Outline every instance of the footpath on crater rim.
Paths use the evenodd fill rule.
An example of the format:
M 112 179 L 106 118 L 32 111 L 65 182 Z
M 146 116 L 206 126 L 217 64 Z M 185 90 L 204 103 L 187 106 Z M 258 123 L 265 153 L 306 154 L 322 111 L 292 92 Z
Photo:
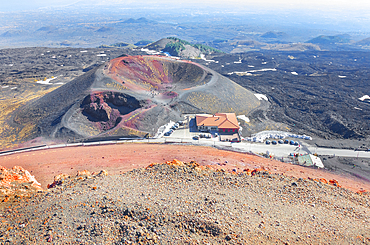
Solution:
M 263 170 L 248 172 L 232 173 L 212 169 L 193 162 L 183 162 L 175 160 L 160 164 L 154 164 L 117 175 L 107 175 L 104 171 L 99 174 L 91 174 L 87 171 L 81 172 L 76 177 L 60 176 L 48 191 L 38 193 L 28 198 L 19 197 L 0 204 L 0 219 L 2 223 L 0 230 L 0 239 L 2 243 L 16 244 L 27 243 L 46 244 L 50 243 L 87 244 L 101 243 L 108 244 L 244 244 L 262 243 L 271 244 L 366 244 L 370 242 L 369 226 L 370 214 L 369 196 L 360 194 L 335 186 L 301 178 L 290 177 L 280 174 L 273 174 Z

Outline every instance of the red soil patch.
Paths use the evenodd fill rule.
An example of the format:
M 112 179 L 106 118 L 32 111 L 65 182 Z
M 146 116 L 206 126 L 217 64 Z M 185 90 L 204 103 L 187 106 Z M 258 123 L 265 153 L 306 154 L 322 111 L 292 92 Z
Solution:
M 114 59 L 111 61 L 109 67 L 106 71 L 107 75 L 119 82 L 124 83 L 124 86 L 132 90 L 144 90 L 148 91 L 155 90 L 159 90 L 165 88 L 167 83 L 168 84 L 172 83 L 172 80 L 168 73 L 166 69 L 165 63 L 173 62 L 167 60 L 156 57 L 148 56 L 128 56 Z
M 16 166 L 21 166 L 32 174 L 41 183 L 44 188 L 49 184 L 53 183 L 55 176 L 62 173 L 70 175 L 76 175 L 77 171 L 82 171 L 86 169 L 92 172 L 98 172 L 103 169 L 108 171 L 109 174 L 117 174 L 131 170 L 135 168 L 145 167 L 152 163 L 161 163 L 175 159 L 186 162 L 194 161 L 204 166 L 209 165 L 214 168 L 229 170 L 240 172 L 248 168 L 251 173 L 254 169 L 259 168 L 272 173 L 283 173 L 288 176 L 293 176 L 299 178 L 309 178 L 325 183 L 331 182 L 354 191 L 358 191 L 363 189 L 370 190 L 370 184 L 357 179 L 353 179 L 345 176 L 339 176 L 324 170 L 318 170 L 281 162 L 247 154 L 220 150 L 211 147 L 195 146 L 188 146 L 157 144 L 118 144 L 114 145 L 91 146 L 79 147 L 72 147 L 44 150 L 14 154 L 0 157 L 0 165 L 9 168 Z

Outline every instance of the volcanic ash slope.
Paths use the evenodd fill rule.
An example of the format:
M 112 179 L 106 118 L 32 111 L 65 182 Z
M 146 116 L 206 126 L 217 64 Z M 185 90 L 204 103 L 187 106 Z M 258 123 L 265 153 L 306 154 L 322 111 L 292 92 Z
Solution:
M 181 113 L 202 113 L 233 112 L 246 115 L 253 110 L 259 107 L 261 102 L 249 91 L 243 88 L 232 81 L 209 69 L 188 61 L 183 61 L 157 56 L 124 56 L 112 60 L 103 66 L 94 69 L 37 100 L 23 107 L 13 115 L 12 127 L 29 128 L 30 134 L 19 141 L 34 138 L 38 136 L 67 139 L 112 136 L 142 137 L 146 135 L 153 135 L 160 126 L 171 120 L 175 121 L 181 119 Z
M 369 226 L 370 216 L 369 196 L 358 194 L 338 187 L 309 180 L 295 178 L 263 171 L 250 175 L 243 173 L 234 174 L 216 171 L 200 166 L 196 162 L 186 163 L 175 160 L 166 164 L 153 164 L 144 169 L 139 169 L 119 175 L 109 176 L 90 175 L 86 171 L 75 177 L 65 176 L 57 181 L 55 187 L 28 199 L 20 198 L 12 199 L 5 203 L 0 204 L 0 216 L 3 220 L 0 229 L 0 243 L 21 244 L 25 243 L 40 244 L 188 244 L 359 244 L 369 244 L 370 240 Z

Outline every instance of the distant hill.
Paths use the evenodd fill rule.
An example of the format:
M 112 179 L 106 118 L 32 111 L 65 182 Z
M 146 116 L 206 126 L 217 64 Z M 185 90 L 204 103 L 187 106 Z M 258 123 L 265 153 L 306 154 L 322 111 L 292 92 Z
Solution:
M 349 43 L 350 41 L 351 40 L 349 35 L 343 35 L 329 36 L 321 35 L 308 41 L 305 43 L 310 43 L 322 45 L 328 45 L 340 43 L 341 44 L 345 43 Z
M 289 37 L 290 36 L 286 33 L 284 32 L 278 32 L 270 31 L 265 33 L 260 36 L 261 38 L 272 39 L 284 39 Z
M 139 46 L 145 46 L 150 44 L 154 42 L 153 41 L 147 40 L 142 40 L 140 41 L 135 43 L 134 45 Z
M 237 45 L 252 46 L 259 46 L 263 44 L 259 42 L 254 40 L 238 40 L 240 41 L 236 41 L 230 44 L 233 45 Z
M 21 36 L 29 33 L 23 30 L 10 30 L 8 31 L 7 31 L 1 34 L 0 36 L 3 37 L 14 37 Z
M 111 47 L 120 48 L 134 48 L 137 46 L 129 43 L 119 42 L 121 43 L 117 43 L 109 45 L 101 45 L 96 48 L 113 48 Z
M 64 46 L 72 46 L 73 44 L 74 43 L 68 40 L 65 40 L 59 43 L 61 44 L 59 45 Z
M 366 38 L 366 39 L 361 40 L 355 43 L 358 45 L 365 46 L 369 46 L 370 44 L 370 38 Z
M 121 23 L 125 23 L 128 24 L 141 23 L 157 23 L 154 21 L 149 20 L 144 17 L 142 17 L 137 19 L 131 18 L 126 20 Z
M 108 32 L 114 30 L 114 28 L 110 27 L 103 27 L 99 28 L 96 32 Z
M 168 37 L 148 45 L 146 48 L 153 50 L 161 51 L 166 52 L 173 56 L 190 57 L 198 57 L 202 54 L 222 53 L 221 52 L 221 51 L 203 44 L 192 44 L 189 42 L 178 38 L 172 37 Z
M 52 32 L 58 30 L 58 28 L 54 26 L 44 26 L 46 27 L 42 27 L 37 30 L 39 32 Z

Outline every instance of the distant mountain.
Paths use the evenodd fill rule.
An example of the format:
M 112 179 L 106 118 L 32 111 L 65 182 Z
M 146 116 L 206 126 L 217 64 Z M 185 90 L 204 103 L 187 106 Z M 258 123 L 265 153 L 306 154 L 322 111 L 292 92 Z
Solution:
M 233 45 L 237 45 L 252 46 L 258 46 L 262 45 L 262 43 L 254 40 L 240 40 L 236 41 L 230 44 Z
M 365 46 L 369 46 L 370 44 L 370 38 L 366 38 L 366 39 L 361 40 L 355 43 L 358 45 Z
M 73 44 L 74 43 L 68 40 L 65 40 L 59 43 L 61 44 L 59 45 L 64 46 L 72 46 Z
M 21 36 L 27 34 L 28 34 L 28 32 L 23 30 L 10 30 L 8 31 L 7 31 L 1 34 L 0 36 L 3 37 L 16 37 Z
M 150 44 L 154 42 L 153 41 L 147 40 L 142 40 L 140 41 L 135 43 L 134 45 L 139 46 L 145 46 Z
M 265 33 L 260 36 L 261 38 L 272 39 L 284 39 L 289 37 L 290 36 L 286 33 L 284 32 L 278 32 L 270 31 Z
M 144 17 L 140 17 L 142 18 L 135 19 L 131 18 L 124 21 L 122 23 L 130 24 L 139 23 L 157 23 L 154 21 L 149 20 Z
M 153 50 L 161 51 L 166 52 L 173 56 L 188 57 L 200 57 L 202 53 L 203 55 L 207 54 L 218 53 L 222 52 L 214 48 L 201 44 L 192 44 L 189 42 L 178 38 L 172 37 L 167 37 L 169 38 L 164 38 L 158 41 L 153 43 L 146 46 L 146 48 Z
M 96 32 L 108 32 L 114 30 L 114 28 L 110 27 L 103 27 L 99 28 Z
M 97 48 L 113 48 L 111 47 L 118 48 L 134 48 L 137 46 L 129 43 L 119 42 L 121 43 L 117 43 L 109 45 L 101 45 Z
M 351 41 L 350 36 L 350 35 L 345 34 L 343 35 L 329 36 L 321 35 L 306 42 L 306 43 L 310 43 L 322 45 L 340 44 L 348 43 Z
M 44 26 L 46 27 L 42 27 L 37 30 L 37 31 L 42 32 L 40 31 L 45 32 L 52 32 L 58 30 L 58 28 L 54 26 Z

